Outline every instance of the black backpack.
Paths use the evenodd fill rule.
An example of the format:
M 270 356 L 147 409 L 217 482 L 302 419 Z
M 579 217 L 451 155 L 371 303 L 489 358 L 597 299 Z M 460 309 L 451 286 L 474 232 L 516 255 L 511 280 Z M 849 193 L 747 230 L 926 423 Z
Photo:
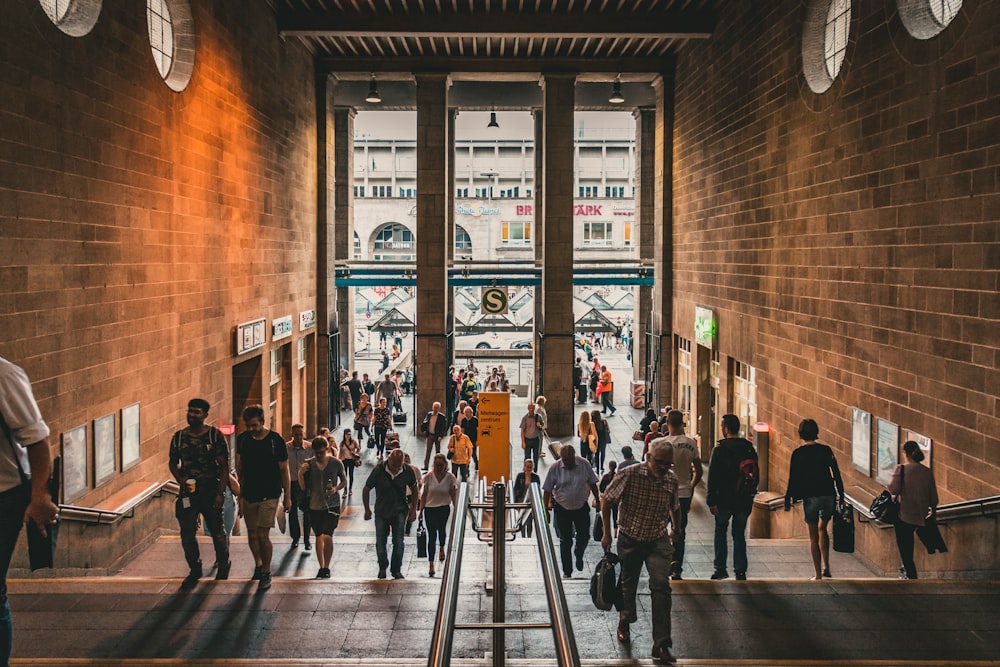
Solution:
M 593 603 L 598 609 L 607 611 L 613 608 L 620 611 L 622 607 L 622 591 L 621 584 L 617 570 L 620 560 L 613 552 L 606 552 L 597 564 L 590 586 L 590 592 Z

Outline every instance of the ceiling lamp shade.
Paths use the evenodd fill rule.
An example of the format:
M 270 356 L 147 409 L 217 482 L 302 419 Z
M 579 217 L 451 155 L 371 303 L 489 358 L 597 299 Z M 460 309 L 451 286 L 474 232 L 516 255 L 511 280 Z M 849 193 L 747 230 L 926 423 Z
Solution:
M 490 119 L 487 128 L 498 128 L 500 127 L 496 117 L 496 113 L 494 109 L 490 115 Z
M 372 104 L 377 104 L 382 102 L 382 99 L 378 92 L 376 78 L 373 72 L 371 76 L 368 94 L 365 96 L 365 101 Z
M 613 84 L 613 91 L 607 101 L 612 104 L 624 104 L 625 99 L 621 91 L 621 86 L 620 75 L 618 75 Z

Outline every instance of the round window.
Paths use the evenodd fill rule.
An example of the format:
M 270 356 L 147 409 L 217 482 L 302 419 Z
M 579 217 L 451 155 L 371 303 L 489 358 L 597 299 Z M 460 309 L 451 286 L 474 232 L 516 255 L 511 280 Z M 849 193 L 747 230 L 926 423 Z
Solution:
M 829 89 L 841 70 L 847 51 L 851 19 L 851 0 L 811 0 L 808 6 L 802 42 L 803 69 L 809 88 L 816 93 L 822 93 Z
M 962 0 L 896 0 L 901 21 L 909 34 L 917 39 L 925 40 L 937 36 L 952 22 L 959 12 L 962 6 Z
M 194 62 L 194 40 L 193 21 L 190 8 L 186 0 L 147 0 L 147 22 L 151 49 L 154 61 L 161 76 L 170 89 L 179 92 L 185 89 L 191 78 Z
M 39 0 L 39 4 L 50 20 L 63 32 L 71 36 L 83 36 L 89 33 L 95 25 L 101 11 L 101 0 Z

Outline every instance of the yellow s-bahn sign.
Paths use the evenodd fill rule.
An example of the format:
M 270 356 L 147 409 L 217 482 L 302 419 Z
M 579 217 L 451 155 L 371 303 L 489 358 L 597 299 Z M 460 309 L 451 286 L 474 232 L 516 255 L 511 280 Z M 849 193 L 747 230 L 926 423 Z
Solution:
M 508 296 L 505 288 L 492 287 L 483 289 L 481 297 L 481 312 L 484 314 L 506 314 L 508 310 Z

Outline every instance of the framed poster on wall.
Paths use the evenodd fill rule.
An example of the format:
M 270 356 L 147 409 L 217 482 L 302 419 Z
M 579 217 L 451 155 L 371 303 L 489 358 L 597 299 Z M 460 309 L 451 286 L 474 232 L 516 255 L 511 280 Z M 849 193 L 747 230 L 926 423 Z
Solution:
M 932 440 L 928 437 L 907 429 L 905 439 L 908 441 L 912 440 L 918 444 L 924 455 L 924 460 L 920 463 L 928 468 L 931 468 Z
M 62 477 L 63 503 L 69 503 L 83 495 L 89 489 L 88 480 L 88 445 L 87 436 L 88 430 L 85 423 L 61 433 Z
M 887 486 L 891 481 L 894 470 L 899 460 L 899 426 L 887 420 L 879 418 L 877 422 L 876 467 L 876 481 Z
M 140 459 L 140 404 L 137 402 L 121 409 L 120 427 L 121 431 L 121 469 L 124 472 L 139 463 Z
M 871 414 L 855 407 L 852 416 L 852 465 L 855 469 L 869 477 L 871 476 Z
M 109 481 L 115 476 L 117 469 L 117 453 L 115 427 L 115 414 L 111 413 L 94 420 L 94 484 L 95 488 Z

